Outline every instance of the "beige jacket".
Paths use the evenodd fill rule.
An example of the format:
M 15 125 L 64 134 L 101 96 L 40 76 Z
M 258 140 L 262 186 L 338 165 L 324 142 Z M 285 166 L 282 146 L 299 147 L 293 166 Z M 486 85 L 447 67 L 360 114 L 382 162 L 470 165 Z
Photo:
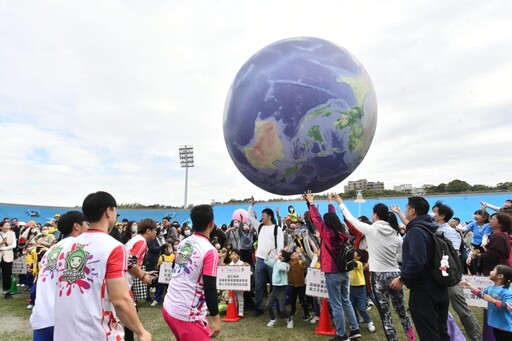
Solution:
M 16 246 L 16 239 L 15 234 L 13 231 L 9 231 L 6 233 L 0 232 L 0 237 L 4 242 L 0 248 L 0 260 L 2 260 L 7 263 L 13 262 L 14 258 L 14 253 L 13 251 Z

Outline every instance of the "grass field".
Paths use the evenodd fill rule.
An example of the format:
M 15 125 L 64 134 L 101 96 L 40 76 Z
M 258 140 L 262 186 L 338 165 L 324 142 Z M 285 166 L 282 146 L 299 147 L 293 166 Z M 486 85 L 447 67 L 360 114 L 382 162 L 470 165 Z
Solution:
M 260 341 L 275 340 L 297 341 L 302 340 L 327 340 L 328 337 L 314 334 L 315 325 L 300 320 L 301 312 L 300 307 L 296 319 L 294 329 L 287 329 L 284 319 L 278 319 L 278 325 L 273 328 L 267 328 L 268 317 L 264 315 L 257 318 L 252 317 L 251 312 L 247 312 L 247 317 L 237 323 L 222 323 L 222 331 L 217 340 L 229 340 L 233 341 L 244 340 L 256 340 Z M 16 295 L 13 300 L 5 300 L 0 297 L 0 340 L 18 341 L 27 340 L 32 340 L 32 332 L 29 322 L 30 310 L 26 309 L 28 292 L 22 292 Z M 145 327 L 152 335 L 154 340 L 174 340 L 173 336 L 162 317 L 161 306 L 151 307 L 148 303 L 144 302 L 139 305 L 139 315 Z M 375 323 L 376 331 L 371 334 L 364 324 L 361 328 L 362 337 L 358 340 L 377 340 L 381 341 L 386 339 L 375 307 L 369 312 Z M 398 318 L 394 317 L 395 325 L 399 334 L 399 340 L 407 340 L 399 322 Z M 474 309 L 477 318 L 482 326 L 483 313 L 482 309 Z M 459 326 L 461 326 L 456 315 L 454 316 Z

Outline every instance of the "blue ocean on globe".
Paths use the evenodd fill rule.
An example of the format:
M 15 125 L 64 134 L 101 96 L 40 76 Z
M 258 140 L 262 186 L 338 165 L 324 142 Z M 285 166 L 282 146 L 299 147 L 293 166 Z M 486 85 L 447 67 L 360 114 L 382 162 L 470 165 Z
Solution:
M 248 180 L 260 188 L 272 193 L 282 195 L 300 194 L 309 189 L 316 193 L 330 189 L 348 177 L 359 165 L 367 153 L 374 135 L 377 121 L 377 106 L 374 88 L 367 72 L 360 62 L 345 49 L 323 39 L 308 37 L 298 37 L 278 41 L 257 52 L 244 64 L 235 77 L 227 97 L 223 121 L 223 131 L 228 151 L 235 165 Z

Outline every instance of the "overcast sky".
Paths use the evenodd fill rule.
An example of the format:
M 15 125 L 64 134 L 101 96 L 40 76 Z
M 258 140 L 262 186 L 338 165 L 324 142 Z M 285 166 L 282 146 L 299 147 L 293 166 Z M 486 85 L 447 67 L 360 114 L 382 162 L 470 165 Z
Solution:
M 512 109 L 512 1 L 291 1 L 0 1 L 0 202 L 71 206 L 80 205 L 87 194 L 99 190 L 110 191 L 120 203 L 183 205 L 185 170 L 179 167 L 178 147 L 193 144 L 196 167 L 189 169 L 188 203 L 198 204 L 254 196 L 258 200 L 278 197 L 255 187 L 239 172 L 231 160 L 224 142 L 222 124 L 225 100 L 231 83 L 239 69 L 255 52 L 272 43 L 289 37 L 308 36 L 326 39 L 347 49 L 365 66 L 375 87 L 378 105 L 378 122 L 375 136 L 366 158 L 351 176 L 332 190 L 341 191 L 348 180 L 366 179 L 385 182 L 386 189 L 406 182 L 418 186 L 446 182 L 458 178 L 470 183 L 491 185 L 511 179 Z

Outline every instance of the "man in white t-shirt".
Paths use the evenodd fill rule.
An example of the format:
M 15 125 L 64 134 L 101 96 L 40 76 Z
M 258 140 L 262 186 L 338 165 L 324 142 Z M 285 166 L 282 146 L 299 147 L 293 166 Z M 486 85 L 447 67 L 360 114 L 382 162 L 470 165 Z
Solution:
M 209 236 L 215 227 L 213 211 L 211 205 L 199 205 L 192 208 L 190 215 L 193 225 L 193 234 L 181 241 L 178 247 L 173 272 L 164 301 L 162 310 L 164 319 L 178 340 L 206 341 L 219 335 L 221 328 L 218 306 L 216 282 L 217 270 L 219 259 L 217 251 L 209 241 Z M 211 318 L 211 331 L 206 316 L 207 308 Z
M 272 268 L 263 262 L 270 251 L 270 257 L 277 257 L 278 252 L 284 248 L 284 235 L 282 229 L 275 224 L 274 213 L 271 209 L 267 208 L 263 209 L 261 213 L 261 222 L 254 217 L 254 198 L 252 196 L 251 201 L 248 211 L 248 218 L 251 224 L 256 230 L 258 234 L 258 238 L 256 254 L 255 275 L 255 295 L 256 305 L 255 316 L 263 315 L 262 303 L 267 284 L 268 283 L 272 284 Z
M 123 245 L 108 234 L 115 224 L 117 217 L 116 201 L 108 192 L 97 192 L 86 196 L 81 209 L 91 226 L 86 232 L 77 237 L 62 250 L 63 264 L 63 270 L 57 281 L 57 290 L 55 302 L 55 318 L 54 341 L 69 341 L 74 335 L 83 340 L 123 340 L 124 334 L 121 323 L 133 330 L 141 341 L 151 340 L 151 335 L 143 327 L 138 317 L 129 291 L 126 277 L 127 265 L 127 253 Z
M 63 260 L 59 257 L 65 246 L 87 230 L 89 226 L 83 214 L 78 211 L 70 211 L 60 216 L 58 224 L 58 229 L 64 238 L 53 246 L 46 252 L 41 261 L 38 277 L 36 284 L 37 296 L 37 303 L 34 307 L 30 318 L 30 322 L 33 329 L 33 341 L 52 341 L 54 333 L 54 305 L 57 286 L 56 284 L 59 271 L 62 272 Z

